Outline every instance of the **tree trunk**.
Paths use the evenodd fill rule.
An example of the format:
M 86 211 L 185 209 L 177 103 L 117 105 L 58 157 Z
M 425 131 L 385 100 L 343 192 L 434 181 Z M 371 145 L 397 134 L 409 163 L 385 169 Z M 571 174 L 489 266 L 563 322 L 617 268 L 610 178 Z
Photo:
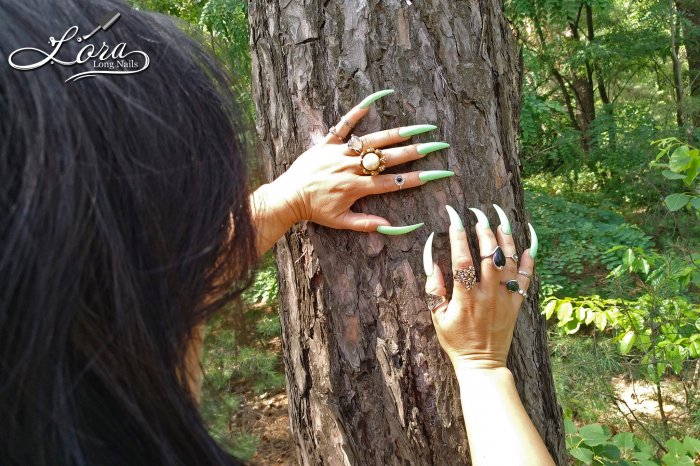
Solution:
M 684 19 L 683 24 L 683 37 L 687 58 L 689 73 L 689 94 L 692 99 L 692 104 L 689 108 L 692 118 L 692 123 L 696 128 L 700 128 L 700 3 L 696 0 L 683 0 L 679 2 L 679 7 Z
M 498 0 L 422 2 L 346 0 L 342 2 L 251 0 L 249 7 L 254 97 L 266 176 L 272 181 L 348 110 L 370 92 L 393 87 L 397 93 L 378 102 L 355 132 L 359 134 L 415 123 L 434 123 L 440 126 L 430 139 L 450 141 L 452 149 L 389 171 L 450 168 L 457 176 L 416 189 L 362 199 L 353 209 L 383 215 L 395 226 L 423 221 L 427 225 L 413 234 L 397 237 L 332 230 L 307 222 L 297 225 L 274 246 L 280 282 L 280 309 L 291 426 L 297 446 L 299 465 L 469 465 L 467 442 L 460 408 L 458 386 L 450 366 L 439 347 L 424 298 L 421 249 L 430 231 L 436 231 L 435 256 L 445 272 L 449 271 L 448 217 L 443 205 L 448 202 L 461 213 L 468 228 L 475 224 L 466 207 L 474 206 L 493 213 L 490 203 L 500 204 L 510 216 L 519 252 L 528 246 L 516 136 L 518 126 L 520 94 L 516 46 Z M 509 361 L 525 406 L 557 462 L 564 465 L 563 429 L 560 409 L 555 398 L 544 318 L 540 315 L 535 282 L 519 317 Z

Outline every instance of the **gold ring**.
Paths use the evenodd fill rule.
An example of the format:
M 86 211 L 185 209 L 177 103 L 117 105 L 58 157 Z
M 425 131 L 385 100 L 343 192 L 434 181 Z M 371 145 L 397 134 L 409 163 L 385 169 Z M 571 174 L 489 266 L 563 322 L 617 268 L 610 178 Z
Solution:
M 362 174 L 374 176 L 385 170 L 386 166 L 385 165 L 386 160 L 382 153 L 379 149 L 369 148 L 363 150 L 360 156 L 360 165 L 364 173 Z
M 331 134 L 337 138 L 340 142 L 343 142 L 343 140 L 336 132 L 336 131 L 335 127 L 330 127 L 328 131 L 329 136 Z
M 436 310 L 440 306 L 448 300 L 445 296 L 439 296 L 428 293 L 426 293 L 426 300 L 428 307 L 431 312 Z
M 464 269 L 460 268 L 455 270 L 453 274 L 455 282 L 461 283 L 465 285 L 467 291 L 471 289 L 475 286 L 476 282 L 476 278 L 475 267 L 472 265 Z

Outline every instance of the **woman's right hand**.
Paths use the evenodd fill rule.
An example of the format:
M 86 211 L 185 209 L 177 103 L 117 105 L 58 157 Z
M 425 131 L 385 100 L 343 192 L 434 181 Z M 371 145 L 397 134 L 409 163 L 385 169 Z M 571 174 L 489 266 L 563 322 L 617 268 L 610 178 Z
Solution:
M 455 279 L 452 299 L 439 303 L 438 298 L 446 297 L 446 289 L 441 269 L 432 261 L 432 233 L 426 243 L 424 254 L 424 266 L 427 277 L 426 290 L 428 300 L 436 303 L 431 310 L 432 319 L 441 345 L 455 367 L 474 368 L 493 368 L 506 367 L 506 361 L 518 312 L 524 298 L 519 290 L 527 291 L 533 271 L 535 254 L 537 250 L 537 236 L 530 225 L 532 247 L 523 253 L 518 269 L 516 252 L 508 218 L 501 208 L 494 205 L 501 222 L 495 236 L 490 228 L 487 217 L 479 209 L 470 209 L 477 216 L 478 222 L 476 226 L 481 260 L 475 260 L 471 257 L 467 235 L 459 215 L 450 206 L 446 206 L 451 222 L 449 230 L 452 264 Z M 481 282 L 476 282 L 475 267 L 480 267 Z M 510 280 L 517 280 L 517 286 L 511 282 L 512 291 L 508 290 L 506 283 Z M 502 258 L 493 254 L 497 246 L 503 252 Z M 501 259 L 504 263 L 502 269 L 497 268 L 495 262 L 501 263 Z

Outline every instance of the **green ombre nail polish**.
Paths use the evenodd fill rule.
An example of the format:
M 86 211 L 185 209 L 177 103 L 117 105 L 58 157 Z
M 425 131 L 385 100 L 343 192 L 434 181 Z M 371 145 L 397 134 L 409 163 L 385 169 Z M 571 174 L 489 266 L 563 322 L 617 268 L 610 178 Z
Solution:
M 418 176 L 420 181 L 427 182 L 448 177 L 454 176 L 454 172 L 447 170 L 429 170 L 420 172 Z
M 450 144 L 443 142 L 431 142 L 427 143 L 419 144 L 416 149 L 419 154 L 424 155 L 436 151 L 448 148 L 450 147 Z
M 357 106 L 363 109 L 369 107 L 373 103 L 379 99 L 387 95 L 391 94 L 395 92 L 393 89 L 386 89 L 374 93 L 368 96 L 364 99 Z
M 537 235 L 534 229 L 531 224 L 527 223 L 530 231 L 531 238 L 530 255 L 533 259 L 536 257 L 538 250 L 538 245 L 539 247 Z
M 387 235 L 401 235 L 409 233 L 419 228 L 425 224 L 423 223 L 416 224 L 403 226 L 378 226 L 375 230 L 379 233 Z
M 485 214 L 480 210 L 475 208 L 469 208 L 476 216 L 479 224 L 484 228 L 489 228 L 490 226 L 489 221 Z
M 427 277 L 431 276 L 434 270 L 434 265 L 432 257 L 432 245 L 434 234 L 432 231 L 425 244 L 423 252 L 423 260 L 424 270 Z
M 399 135 L 404 138 L 407 138 L 416 135 L 435 130 L 438 126 L 426 124 L 422 124 L 420 125 L 415 125 L 411 126 L 403 127 L 399 129 Z
M 504 211 L 497 205 L 493 203 L 493 206 L 497 213 L 499 217 L 500 221 L 501 230 L 504 234 L 508 235 L 512 234 L 510 223 L 508 218 Z
M 450 219 L 451 227 L 456 230 L 460 231 L 464 230 L 463 224 L 460 217 L 456 211 L 449 205 L 444 205 L 447 211 Z

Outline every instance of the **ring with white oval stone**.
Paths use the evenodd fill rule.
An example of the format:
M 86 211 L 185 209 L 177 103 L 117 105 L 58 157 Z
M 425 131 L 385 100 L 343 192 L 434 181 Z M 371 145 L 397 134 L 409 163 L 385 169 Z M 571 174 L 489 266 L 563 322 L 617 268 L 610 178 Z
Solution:
M 517 263 L 519 259 L 519 254 L 518 256 L 517 252 L 510 255 L 504 257 L 512 259 Z
M 380 149 L 368 148 L 363 150 L 360 156 L 360 165 L 364 174 L 374 176 L 385 170 L 386 167 L 385 162 L 386 160 Z
M 361 154 L 364 148 L 364 144 L 361 138 L 353 134 L 352 134 L 347 144 L 348 149 L 351 150 L 359 155 L 360 154 Z
M 403 175 L 399 174 L 397 174 L 396 176 L 395 174 L 394 182 L 399 188 L 400 191 L 405 182 L 405 178 Z

